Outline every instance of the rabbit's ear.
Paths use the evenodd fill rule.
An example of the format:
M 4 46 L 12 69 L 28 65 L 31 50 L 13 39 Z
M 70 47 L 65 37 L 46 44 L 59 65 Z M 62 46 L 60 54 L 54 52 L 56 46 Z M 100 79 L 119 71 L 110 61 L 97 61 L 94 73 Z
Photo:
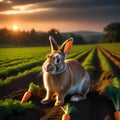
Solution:
M 73 39 L 74 38 L 69 38 L 71 39 L 66 40 L 62 45 L 60 50 L 66 55 L 67 55 L 72 47 Z
M 58 49 L 58 45 L 52 36 L 49 36 L 49 37 L 51 48 L 52 53 L 53 51 L 57 51 Z

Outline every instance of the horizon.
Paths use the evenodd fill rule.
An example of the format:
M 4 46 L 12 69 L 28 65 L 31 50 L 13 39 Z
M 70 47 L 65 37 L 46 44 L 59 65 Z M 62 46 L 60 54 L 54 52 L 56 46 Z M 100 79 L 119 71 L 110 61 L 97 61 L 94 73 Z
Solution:
M 26 31 L 30 31 L 28 30 L 34 29 L 37 31 L 42 31 L 46 32 L 52 28 L 58 29 L 61 32 L 83 31 L 88 31 L 103 32 L 105 26 L 112 22 L 120 22 L 120 13 L 119 15 L 120 7 L 120 1 L 114 0 L 109 1 L 109 0 L 98 1 L 94 0 L 88 1 L 90 0 L 50 0 L 52 1 L 46 0 L 16 0 L 18 1 L 12 0 L 0 0 L 0 11 L 1 21 L 0 28 L 4 28 L 5 27 L 9 29 L 13 29 L 14 26 L 17 26 L 17 30 Z
M 21 30 L 18 28 L 16 28 L 16 26 L 11 27 L 13 28 L 7 28 L 5 25 L 2 29 L 1 27 L 0 30 L 5 29 L 10 30 L 8 31 L 20 32 L 24 32 L 22 31 L 29 32 L 32 30 L 35 30 L 37 32 L 47 32 L 53 29 L 57 30 L 61 33 L 64 33 L 62 34 L 67 33 L 71 33 L 84 32 L 91 32 L 100 33 L 104 33 L 104 31 L 94 31 L 90 30 L 92 31 L 88 30 L 81 30 L 69 31 L 59 31 L 60 30 L 56 28 L 51 28 L 47 31 L 37 30 L 34 28 L 32 28 L 28 30 Z

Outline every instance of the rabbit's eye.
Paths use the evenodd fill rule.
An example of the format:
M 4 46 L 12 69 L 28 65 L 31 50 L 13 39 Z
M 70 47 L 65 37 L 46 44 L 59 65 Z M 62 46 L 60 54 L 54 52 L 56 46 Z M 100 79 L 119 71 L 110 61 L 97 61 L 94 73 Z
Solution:
M 60 61 L 60 58 L 57 58 L 57 63 L 61 62 Z

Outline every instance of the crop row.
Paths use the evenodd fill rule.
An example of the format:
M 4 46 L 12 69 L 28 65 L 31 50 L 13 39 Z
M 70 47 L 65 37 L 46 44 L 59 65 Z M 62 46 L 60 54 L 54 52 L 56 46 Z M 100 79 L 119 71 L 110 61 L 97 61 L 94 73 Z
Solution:
M 39 54 L 32 56 L 34 54 L 28 54 L 30 55 L 25 54 L 21 55 L 25 57 L 26 58 L 20 57 L 22 56 L 18 57 L 17 61 L 16 58 L 14 62 L 14 58 L 12 62 L 9 62 L 9 58 L 8 61 L 6 60 L 5 59 L 6 63 L 4 63 L 1 65 L 0 66 L 0 70 L 1 72 L 0 73 L 2 73 L 6 71 L 6 72 L 11 70 L 12 72 L 12 68 L 13 69 L 17 68 L 18 70 L 22 68 L 22 65 L 24 69 L 24 66 L 28 66 L 29 68 L 28 64 L 31 65 L 29 64 L 39 63 L 39 62 L 44 60 L 45 59 L 45 55 L 48 53 L 42 51 L 40 54 L 40 50 L 39 53 Z M 77 55 L 78 54 L 76 54 L 78 50 L 73 52 L 69 55 L 71 56 L 67 56 L 71 58 Z M 11 53 L 11 54 L 12 55 L 7 57 L 11 57 L 13 55 L 14 56 L 16 56 Z M 84 51 L 84 49 L 80 51 L 80 54 L 83 50 Z M 26 57 L 27 56 L 29 57 Z M 30 57 L 31 56 L 33 57 Z
M 90 53 L 93 48 L 89 48 L 91 49 L 87 49 L 82 52 L 73 58 L 74 59 L 80 61 L 78 62 L 82 62 L 85 57 Z
M 48 54 L 49 48 L 47 47 L 31 47 L 29 48 L 0 48 L 0 57 L 1 55 L 0 60 L 0 65 L 11 63 L 11 62 L 21 60 L 21 61 L 25 59 L 29 59 L 29 60 L 38 57 L 36 56 L 40 56 L 42 52 L 42 55 L 46 54 L 47 52 Z
M 28 62 L 35 59 L 35 60 L 41 58 L 41 56 L 44 56 L 44 58 L 46 54 L 50 51 L 50 47 L 31 47 L 33 48 L 29 47 L 31 48 L 4 48 L 0 49 L 0 70 L 1 70 L 3 66 L 3 68 L 4 70 L 4 67 L 8 67 L 14 65 L 16 65 L 22 62 L 27 62 L 28 60 Z M 77 53 L 79 49 L 81 51 L 86 49 L 86 47 L 84 46 L 75 46 L 74 48 L 74 45 L 70 55 L 73 53 L 76 54 L 76 51 Z M 88 48 L 92 46 L 91 45 L 89 46 L 88 47 Z M 69 58 L 69 53 L 68 56 Z
M 100 44 L 100 46 L 110 51 L 113 51 L 119 54 L 120 54 L 120 43 L 111 43 L 107 44 Z
M 8 77 L 4 80 L 0 79 L 0 86 L 2 86 L 8 84 L 13 81 L 24 76 L 28 76 L 26 75 L 32 74 L 39 71 L 41 68 L 40 66 L 33 68 L 29 70 L 25 70 L 24 72 L 20 72 L 16 75 L 15 75 Z
M 39 61 L 33 61 L 25 63 L 24 62 L 15 66 L 11 66 L 6 68 L 6 69 L 0 71 L 0 74 L 1 78 L 5 79 L 6 77 L 10 77 L 9 76 L 18 74 L 18 73 L 23 71 L 28 70 L 34 67 L 39 66 L 42 64 L 43 60 L 42 59 Z
M 90 45 L 86 46 L 83 45 L 79 46 L 81 45 L 77 46 L 73 46 L 72 50 L 70 52 L 67 56 L 67 59 L 74 59 L 79 60 L 77 59 L 81 56 L 78 55 L 85 54 L 85 51 L 87 53 L 89 51 L 94 47 L 94 45 Z
M 93 75 L 95 72 L 95 66 L 93 66 L 93 63 L 95 55 L 96 48 L 93 48 L 91 51 L 82 63 L 82 65 L 90 74 L 90 75 L 94 76 Z
M 36 72 L 40 71 L 42 63 L 44 62 L 46 54 L 48 53 L 48 49 L 47 51 L 45 47 L 45 51 L 44 49 L 41 49 L 43 50 L 38 52 L 38 50 L 30 54 L 29 55 L 25 53 L 24 54 L 20 54 L 23 56 L 18 56 L 16 55 L 17 57 L 15 58 L 14 59 L 15 54 L 19 52 L 15 52 L 13 56 L 12 52 L 9 60 L 8 58 L 7 60 L 5 56 L 4 55 L 2 59 L 6 59 L 5 61 L 2 65 L 1 63 L 0 72 L 0 85 L 4 85 L 7 84 L 12 81 L 26 75 Z M 75 47 L 73 47 L 73 51 L 71 51 L 70 57 L 72 57 L 73 55 L 73 57 L 77 55 L 76 53 L 79 52 L 79 54 L 83 52 L 81 51 L 85 51 L 85 47 L 81 47 L 81 50 L 79 51 L 78 52 L 79 46 L 78 49 L 75 49 Z M 87 50 L 89 48 L 88 46 Z M 9 56 L 7 57 L 9 58 Z M 32 60 L 31 58 L 32 56 Z M 17 60 L 15 59 L 17 58 Z M 9 54 L 10 56 L 10 53 Z
M 23 64 L 27 64 L 31 62 L 31 63 L 37 61 L 35 62 L 40 61 L 41 61 L 41 58 L 43 61 L 43 57 L 45 60 L 45 57 L 41 55 L 40 55 L 36 57 L 31 59 L 26 59 L 26 58 L 21 60 L 17 60 L 10 63 L 5 63 L 7 64 L 0 65 L 0 71 L 3 70 L 8 70 L 6 69 L 11 68 L 19 66 L 22 64 L 23 66 Z
M 84 50 L 79 50 L 78 52 L 78 50 L 73 52 L 69 54 L 68 54 L 66 59 L 69 59 L 74 58 L 85 51 L 89 50 L 87 49 L 82 49 Z M 89 47 L 89 49 L 90 49 L 90 48 Z
M 40 67 L 40 66 L 44 60 L 45 58 L 44 54 L 47 53 L 48 49 L 44 48 L 44 50 L 42 49 L 42 51 L 38 51 L 41 50 L 40 48 L 27 48 L 27 50 L 28 51 L 24 51 L 25 50 L 26 50 L 26 48 L 24 48 L 22 49 L 23 51 L 21 51 L 23 53 L 21 54 L 20 52 L 20 57 L 18 54 L 20 51 L 21 50 L 21 48 L 14 48 L 14 50 L 18 50 L 17 52 L 15 51 L 15 52 L 10 54 L 10 53 L 7 53 L 11 50 L 10 48 L 6 50 L 9 50 L 7 51 L 6 52 L 7 56 L 5 58 L 5 55 L 1 56 L 0 60 L 1 59 L 5 59 L 5 61 L 0 67 L 0 80 L 4 80 L 8 78 L 9 77 L 14 76 L 20 73 L 19 72 L 21 72 L 21 73 L 27 71 L 25 70 L 30 70 L 38 66 Z M 18 56 L 16 57 L 17 59 L 17 60 L 13 58 L 15 57 L 13 56 Z M 9 57 L 8 54 L 10 55 Z M 13 51 L 13 48 L 12 49 Z M 35 52 L 32 52 L 33 51 Z
M 119 69 L 120 67 L 120 61 L 113 56 L 110 52 L 102 48 L 101 51 L 114 63 Z
M 117 53 L 113 51 L 109 52 L 112 53 L 110 54 L 116 57 L 116 58 L 120 60 L 120 54 Z
M 35 52 L 33 48 L 29 50 L 32 52 L 30 52 L 26 48 L 27 52 L 22 51 L 22 55 L 20 52 L 21 55 L 19 55 L 18 56 L 18 52 L 15 52 L 14 55 L 9 53 L 9 56 L 5 57 L 5 55 L 3 55 L 3 58 L 0 58 L 2 64 L 2 61 L 3 63 L 0 67 L 0 85 L 4 85 L 9 83 L 10 82 L 23 76 L 25 76 L 32 73 L 40 71 L 42 63 L 44 62 L 46 54 L 49 53 L 50 49 L 48 49 L 48 47 L 40 49 L 39 48 L 35 48 Z M 107 52 L 103 49 L 100 47 L 96 47 L 95 45 L 92 45 L 88 46 L 73 46 L 73 48 L 69 54 L 68 53 L 67 59 L 70 58 L 75 59 L 81 62 L 83 67 L 93 76 L 96 74 L 96 69 L 98 68 L 102 69 L 100 71 L 104 72 L 105 71 L 114 71 L 113 68 L 113 66 L 111 66 L 110 59 L 107 54 L 109 54 L 109 52 L 107 50 Z M 110 53 L 110 55 L 115 59 L 116 58 L 111 55 L 113 53 Z M 3 61 L 5 58 L 5 62 L 3 62 Z M 21 50 L 26 50 L 24 49 L 23 49 Z M 8 53 L 5 54 L 8 55 Z M 15 58 L 13 57 L 16 56 Z M 94 63 L 97 62 L 99 63 Z M 16 53 L 17 55 L 15 55 Z M 97 59 L 99 60 L 96 60 Z
M 117 53 L 114 49 L 114 52 L 111 48 L 111 50 L 107 50 L 109 49 L 102 47 L 104 46 L 101 46 L 103 50 L 107 51 L 108 53 L 109 51 L 110 56 L 116 57 L 115 58 L 120 60 L 120 52 L 119 54 L 117 50 Z
M 107 57 L 101 52 L 100 47 L 98 47 L 98 56 L 101 62 L 100 63 L 100 64 L 102 71 L 106 72 L 107 71 L 113 71 L 113 70 L 112 66 L 111 66 L 109 61 Z

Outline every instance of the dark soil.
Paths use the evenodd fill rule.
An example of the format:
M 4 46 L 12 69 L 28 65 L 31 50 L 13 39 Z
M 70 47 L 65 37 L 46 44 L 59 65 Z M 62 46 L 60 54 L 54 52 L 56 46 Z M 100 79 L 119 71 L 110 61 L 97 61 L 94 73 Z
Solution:
M 69 103 L 77 108 L 77 112 L 70 114 L 71 118 L 71 120 L 114 120 L 113 116 L 114 108 L 111 102 L 107 99 L 97 93 L 96 90 L 91 89 L 87 96 L 87 99 L 77 102 L 70 102 L 69 100 L 70 96 L 66 96 L 65 101 L 65 103 Z M 50 103 L 46 105 L 41 104 L 40 101 L 45 95 L 45 91 L 44 88 L 41 88 L 41 92 L 40 96 L 37 96 L 33 95 L 30 100 L 32 100 L 35 105 L 36 105 L 36 109 L 28 109 L 21 113 L 15 113 L 11 115 L 6 117 L 5 120 L 61 120 L 62 114 L 63 116 L 63 112 L 60 107 L 54 107 L 54 102 Z M 2 99 L 9 98 L 21 100 L 22 97 L 28 87 L 30 82 L 33 82 L 42 86 L 42 77 L 37 77 L 38 75 L 38 73 L 23 77 L 12 82 L 4 87 L 0 87 L 0 98 Z
M 77 60 L 80 61 L 78 62 L 82 63 L 88 55 L 92 50 L 92 49 L 89 51 Z
M 101 65 L 100 60 L 98 56 L 98 48 L 96 48 L 95 51 L 95 53 L 93 61 L 93 65 L 95 68 L 95 72 L 94 76 L 91 76 L 96 83 L 102 73 L 101 68 L 101 67 L 100 63 Z

